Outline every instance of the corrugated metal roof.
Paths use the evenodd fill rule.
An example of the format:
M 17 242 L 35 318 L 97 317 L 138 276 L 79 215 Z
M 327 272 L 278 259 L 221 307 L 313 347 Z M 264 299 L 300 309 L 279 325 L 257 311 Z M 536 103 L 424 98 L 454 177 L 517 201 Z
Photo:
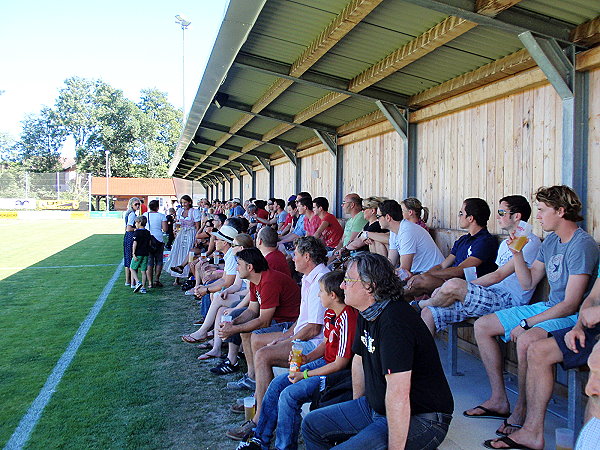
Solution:
M 268 0 L 260 10 L 245 41 L 224 49 L 218 38 L 214 51 L 234 52 L 224 58 L 238 58 L 238 63 L 230 67 L 215 96 L 222 108 L 202 102 L 202 118 L 195 124 L 206 123 L 217 129 L 198 128 L 195 135 L 196 143 L 224 140 L 224 144 L 209 157 L 203 156 L 208 146 L 201 143 L 192 148 L 191 138 L 179 145 L 191 145 L 174 171 L 177 176 L 187 176 L 190 169 L 197 167 L 189 176 L 198 177 L 219 166 L 241 167 L 226 159 L 239 154 L 230 150 L 246 146 L 266 155 L 280 152 L 276 145 L 253 142 L 247 135 L 266 140 L 276 137 L 272 144 L 284 142 L 286 146 L 293 146 L 316 135 L 309 127 L 331 130 L 377 110 L 375 98 L 401 103 L 401 96 L 411 96 L 520 50 L 523 46 L 516 34 L 529 17 L 532 26 L 546 34 L 553 32 L 564 40 L 565 32 L 600 14 L 600 3 L 587 0 L 523 0 L 508 10 L 499 13 L 495 22 L 481 16 L 473 16 L 472 12 L 453 9 L 457 2 L 440 0 L 428 10 L 417 0 L 384 0 L 371 11 L 356 26 L 339 29 L 327 52 L 306 64 L 301 77 L 312 84 L 296 79 L 254 110 L 252 120 L 244 120 L 237 137 L 224 133 L 237 123 L 281 78 L 314 41 L 325 35 L 331 22 L 349 5 L 355 8 L 362 2 L 346 0 Z M 480 24 L 460 34 L 412 62 L 405 64 L 372 83 L 362 84 L 361 98 L 355 95 L 326 109 L 320 109 L 301 125 L 281 133 L 281 125 L 291 121 L 307 108 L 312 108 L 333 92 L 332 87 L 348 89 L 348 83 L 359 75 L 375 66 L 382 70 L 381 64 L 386 57 L 438 24 L 451 22 L 450 13 L 465 17 Z M 238 13 L 245 1 L 252 1 L 258 9 L 260 0 L 232 0 L 224 22 L 231 26 L 227 19 L 231 10 Z M 209 64 L 204 76 L 221 73 L 223 67 Z M 189 118 L 185 130 L 193 128 L 198 115 Z M 248 153 L 239 159 L 249 163 L 255 158 Z M 248 18 L 248 24 L 255 20 L 253 16 Z

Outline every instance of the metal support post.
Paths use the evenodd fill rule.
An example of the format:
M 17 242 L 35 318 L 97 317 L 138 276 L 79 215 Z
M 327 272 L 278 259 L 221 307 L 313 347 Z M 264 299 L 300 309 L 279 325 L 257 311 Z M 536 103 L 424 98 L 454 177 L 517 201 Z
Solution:
M 587 202 L 588 107 L 589 91 L 589 75 L 584 72 L 575 72 L 575 46 L 570 44 L 564 52 L 555 39 L 538 37 L 529 32 L 518 34 L 520 39 L 562 100 L 562 183 L 572 187 L 579 196 L 584 206 Z M 585 228 L 585 219 L 581 227 Z
M 418 135 L 417 124 L 408 124 L 408 146 L 407 150 L 408 154 L 407 161 L 406 172 L 405 176 L 407 180 L 407 186 L 406 197 L 417 197 L 417 165 L 418 161 L 417 140 Z
M 301 158 L 297 158 L 296 160 L 295 171 L 295 192 L 296 194 L 302 191 L 302 173 L 301 168 L 302 162 Z

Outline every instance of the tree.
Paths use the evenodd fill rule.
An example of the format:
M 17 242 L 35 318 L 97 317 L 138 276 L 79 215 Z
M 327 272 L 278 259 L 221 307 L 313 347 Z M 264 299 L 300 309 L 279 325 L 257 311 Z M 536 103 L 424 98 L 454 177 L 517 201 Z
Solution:
M 20 161 L 27 170 L 34 172 L 51 172 L 61 170 L 60 159 L 60 150 L 65 139 L 66 135 L 66 131 L 60 124 L 54 111 L 48 108 L 44 107 L 38 116 L 27 116 L 23 122 L 23 127 L 20 139 L 16 145 Z
M 175 148 L 180 136 L 182 125 L 182 112 L 171 105 L 167 98 L 167 94 L 156 89 L 141 90 L 141 99 L 138 106 L 142 113 L 140 146 L 141 153 L 145 156 L 147 163 L 143 167 L 142 176 L 151 177 L 166 177 L 170 160 L 173 158 Z

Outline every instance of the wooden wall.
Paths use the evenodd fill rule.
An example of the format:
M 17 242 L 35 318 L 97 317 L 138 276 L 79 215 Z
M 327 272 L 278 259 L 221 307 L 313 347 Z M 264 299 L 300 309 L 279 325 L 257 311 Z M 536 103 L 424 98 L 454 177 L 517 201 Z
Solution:
M 344 164 L 343 169 L 344 179 L 343 190 L 344 194 L 354 192 L 365 198 L 371 196 L 382 196 L 402 201 L 402 180 L 404 172 L 402 153 L 403 149 L 403 142 L 398 133 L 394 132 L 346 145 L 344 147 Z
M 238 181 L 238 179 L 234 177 L 232 180 L 233 190 L 233 197 L 235 198 L 239 198 L 240 196 L 240 181 Z M 241 199 L 242 201 L 244 200 L 242 199 Z
M 529 199 L 539 186 L 561 183 L 561 133 L 562 113 L 560 100 L 551 86 L 547 85 L 418 124 L 418 149 L 417 192 L 424 205 L 430 207 L 430 224 L 435 227 L 458 228 L 458 212 L 465 197 L 480 197 L 489 202 L 492 212 L 497 208 L 498 200 L 504 195 L 521 194 Z M 490 231 L 499 232 L 495 220 L 490 220 Z M 541 236 L 541 229 L 536 222 L 535 231 Z
M 269 174 L 264 168 L 256 172 L 256 198 L 265 200 L 269 198 Z
M 285 163 L 274 166 L 274 194 L 275 198 L 280 198 L 286 200 L 295 193 L 295 167 L 290 161 Z
M 334 158 L 329 152 L 325 151 L 320 153 L 302 158 L 301 169 L 302 184 L 301 189 L 310 193 L 313 197 L 322 196 L 326 197 L 333 205 L 334 201 L 335 171 L 335 162 Z
M 597 242 L 600 242 L 600 178 L 599 174 L 600 168 L 600 68 L 590 72 L 589 84 L 590 88 L 589 117 L 590 115 L 589 128 L 588 151 L 588 204 L 586 210 L 587 230 L 592 234 Z
M 252 196 L 252 179 L 250 175 L 243 175 L 242 178 L 243 192 L 243 196 L 242 201 L 246 200 Z

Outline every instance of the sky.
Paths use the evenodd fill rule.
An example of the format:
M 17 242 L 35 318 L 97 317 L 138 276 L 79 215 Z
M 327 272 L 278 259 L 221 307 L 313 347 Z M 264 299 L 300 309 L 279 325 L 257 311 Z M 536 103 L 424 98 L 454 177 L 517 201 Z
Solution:
M 21 122 L 27 114 L 37 114 L 43 106 L 52 107 L 65 80 L 71 77 L 101 79 L 117 89 L 121 89 L 127 98 L 138 102 L 141 89 L 155 88 L 168 93 L 169 101 L 178 108 L 182 108 L 182 30 L 175 20 L 177 13 L 192 23 L 185 32 L 185 100 L 186 116 L 196 94 L 205 67 L 228 4 L 228 0 L 105 0 L 98 2 L 76 0 L 7 0 L 0 3 L 0 93 L 0 127 L 0 132 L 8 133 L 16 141 L 21 131 Z M 63 152 L 66 157 L 72 150 L 67 147 Z

